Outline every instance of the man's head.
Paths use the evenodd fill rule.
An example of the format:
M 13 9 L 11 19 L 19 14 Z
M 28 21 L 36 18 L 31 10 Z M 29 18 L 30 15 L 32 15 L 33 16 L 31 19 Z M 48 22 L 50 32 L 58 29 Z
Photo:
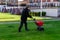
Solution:
M 30 9 L 30 6 L 27 5 L 26 8 Z

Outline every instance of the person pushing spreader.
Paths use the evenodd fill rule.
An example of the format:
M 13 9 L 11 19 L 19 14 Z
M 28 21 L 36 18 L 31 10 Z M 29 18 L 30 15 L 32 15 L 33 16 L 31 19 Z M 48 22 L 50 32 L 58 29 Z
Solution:
M 45 23 L 43 21 L 34 19 L 34 21 L 37 26 L 37 30 L 42 31 L 44 31 L 43 24 Z

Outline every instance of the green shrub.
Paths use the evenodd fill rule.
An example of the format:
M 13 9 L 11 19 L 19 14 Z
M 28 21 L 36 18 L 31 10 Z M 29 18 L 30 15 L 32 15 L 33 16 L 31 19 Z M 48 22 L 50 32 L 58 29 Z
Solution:
M 42 12 L 42 16 L 46 16 L 46 12 Z
M 40 16 L 41 14 L 40 15 L 41 12 L 30 12 L 30 15 L 35 16 Z M 42 17 L 43 16 L 46 16 L 46 12 L 42 12 Z
M 42 12 L 38 12 L 38 16 L 40 16 L 40 13 Z

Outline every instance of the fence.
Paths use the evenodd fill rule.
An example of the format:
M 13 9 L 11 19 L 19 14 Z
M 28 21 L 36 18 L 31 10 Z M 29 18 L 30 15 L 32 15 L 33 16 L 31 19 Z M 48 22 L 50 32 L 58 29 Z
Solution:
M 54 7 L 59 7 L 60 6 L 60 2 L 42 2 L 42 7 L 44 8 L 48 8 L 51 7 L 49 8 Z M 28 5 L 32 7 L 30 8 L 40 8 L 41 3 L 30 3 L 26 5 Z

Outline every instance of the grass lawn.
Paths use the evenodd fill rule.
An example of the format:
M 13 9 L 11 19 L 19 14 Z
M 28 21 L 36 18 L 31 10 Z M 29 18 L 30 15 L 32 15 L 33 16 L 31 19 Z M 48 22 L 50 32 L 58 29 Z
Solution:
M 0 13 L 0 21 L 19 21 L 21 17 L 20 15 L 12 15 L 9 13 Z M 38 20 L 41 19 L 52 19 L 50 18 L 46 17 L 48 18 L 42 17 L 32 17 Z M 33 20 L 30 18 L 28 18 L 28 20 Z
M 45 31 L 43 32 L 37 31 L 36 28 L 37 26 L 32 22 L 28 22 L 28 28 L 31 30 L 27 32 L 24 30 L 24 26 L 22 29 L 22 32 L 19 33 L 18 30 L 19 23 L 14 23 L 10 24 L 6 23 L 8 24 L 0 24 L 0 40 L 60 40 L 60 21 L 52 21 L 54 22 L 48 21 L 50 22 L 46 21 L 44 25 Z M 11 25 L 13 27 L 8 27 Z
M 0 13 L 0 21 L 13 21 L 20 20 L 20 16 L 18 15 L 12 15 L 9 13 Z
M 50 22 L 46 21 L 44 24 L 45 31 L 43 32 L 37 31 L 36 28 L 37 26 L 32 22 L 28 22 L 28 29 L 29 27 L 30 31 L 26 32 L 24 28 L 24 27 L 23 25 L 22 32 L 19 33 L 18 31 L 19 25 L 19 23 L 8 23 L 6 22 L 6 24 L 1 24 L 0 24 L 0 36 L 0 40 L 60 40 L 60 21 L 51 21 L 53 22 L 49 21 Z M 17 15 L 12 15 L 8 13 L 0 13 L 0 23 L 1 23 L 2 20 L 3 23 L 6 21 L 9 21 L 7 22 L 12 21 L 12 22 L 15 21 L 19 21 L 20 19 L 20 14 L 19 16 Z M 40 19 L 52 19 L 50 18 L 45 18 L 39 17 L 35 17 L 33 18 Z M 28 18 L 28 20 L 32 20 L 33 19 Z

